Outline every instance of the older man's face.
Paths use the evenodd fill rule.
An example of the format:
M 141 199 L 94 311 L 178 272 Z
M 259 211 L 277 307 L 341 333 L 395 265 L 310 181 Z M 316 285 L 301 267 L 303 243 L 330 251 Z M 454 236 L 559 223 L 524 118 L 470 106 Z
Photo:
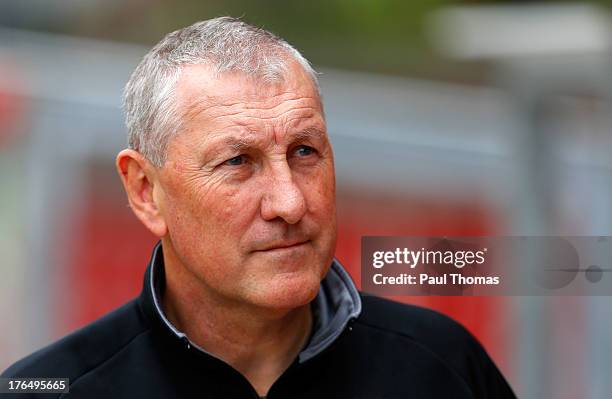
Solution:
M 227 73 L 215 78 L 206 66 L 186 66 L 177 87 L 177 101 L 184 114 L 184 129 L 170 141 L 167 160 L 160 173 L 162 212 L 168 227 L 169 237 L 182 265 L 216 297 L 261 306 L 277 308 L 295 307 L 308 303 L 316 295 L 320 282 L 332 260 L 336 241 L 335 182 L 332 150 L 328 139 L 320 99 L 310 79 L 295 62 L 281 84 L 267 84 L 255 81 L 240 73 Z

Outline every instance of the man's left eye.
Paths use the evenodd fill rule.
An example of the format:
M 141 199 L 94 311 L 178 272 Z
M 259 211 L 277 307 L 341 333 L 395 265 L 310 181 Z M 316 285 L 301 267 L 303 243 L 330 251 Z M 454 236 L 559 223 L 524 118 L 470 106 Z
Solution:
M 314 148 L 307 146 L 303 145 L 296 148 L 295 153 L 298 156 L 302 157 L 310 155 L 315 152 Z
M 238 166 L 242 165 L 245 161 L 243 154 L 238 156 L 234 157 L 225 161 L 225 164 L 231 166 Z

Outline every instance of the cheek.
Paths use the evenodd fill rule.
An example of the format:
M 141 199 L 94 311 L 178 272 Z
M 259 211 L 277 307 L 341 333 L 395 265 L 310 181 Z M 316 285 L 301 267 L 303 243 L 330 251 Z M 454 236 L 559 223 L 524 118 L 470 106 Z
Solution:
M 216 195 L 212 201 L 208 201 L 206 205 L 209 210 L 209 216 L 211 221 L 210 226 L 206 226 L 208 232 L 216 237 L 223 238 L 222 242 L 229 246 L 236 248 L 240 246 L 242 238 L 255 218 L 258 211 L 258 204 L 256 191 L 245 185 L 239 188 L 226 189 Z
M 328 218 L 333 217 L 335 221 L 335 179 L 333 171 L 333 166 L 328 166 L 317 169 L 315 173 L 305 177 L 303 185 L 303 190 L 308 201 L 309 211 L 323 218 Z
M 329 168 L 320 168 L 317 172 L 304 177 L 302 187 L 308 205 L 309 223 L 313 224 L 318 232 L 317 237 L 314 243 L 319 259 L 322 265 L 329 265 L 335 251 L 337 231 L 336 218 L 335 185 L 333 166 Z M 323 276 L 327 269 L 321 271 Z
M 211 181 L 199 185 L 195 180 L 189 184 L 175 187 L 173 196 L 169 198 L 169 203 L 171 216 L 169 226 L 172 237 L 190 245 L 195 244 L 208 254 L 232 251 L 231 247 L 236 247 L 243 233 L 248 227 L 253 218 L 257 205 L 256 190 L 245 185 L 233 185 Z

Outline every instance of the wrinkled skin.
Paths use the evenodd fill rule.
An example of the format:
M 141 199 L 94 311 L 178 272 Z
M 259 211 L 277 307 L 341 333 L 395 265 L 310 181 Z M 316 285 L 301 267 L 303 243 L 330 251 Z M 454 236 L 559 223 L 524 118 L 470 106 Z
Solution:
M 295 62 L 282 83 L 268 84 L 256 81 L 240 73 L 225 73 L 214 78 L 207 66 L 195 65 L 185 67 L 176 88 L 176 102 L 184 114 L 182 130 L 169 142 L 167 159 L 162 168 L 143 167 L 152 184 L 149 190 L 142 188 L 143 195 L 150 195 L 153 203 L 147 215 L 137 215 L 162 240 L 167 264 L 180 279 L 197 282 L 197 291 L 215 302 L 281 310 L 288 310 L 307 304 L 315 297 L 320 283 L 332 261 L 336 241 L 335 182 L 332 150 L 328 140 L 321 101 L 310 79 Z

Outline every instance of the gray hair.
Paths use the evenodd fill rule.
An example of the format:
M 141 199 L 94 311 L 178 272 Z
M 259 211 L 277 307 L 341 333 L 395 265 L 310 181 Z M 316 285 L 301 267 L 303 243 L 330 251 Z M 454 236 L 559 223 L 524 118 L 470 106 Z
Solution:
M 315 89 L 319 91 L 317 76 L 310 64 L 298 51 L 284 40 L 265 30 L 248 24 L 238 19 L 229 17 L 221 17 L 199 22 L 168 34 L 145 55 L 132 74 L 124 90 L 123 105 L 126 115 L 126 123 L 128 131 L 128 147 L 138 151 L 157 167 L 164 166 L 169 139 L 181 129 L 181 115 L 175 104 L 174 93 L 183 65 L 205 64 L 211 67 L 216 75 L 227 71 L 240 72 L 268 83 L 282 82 L 292 59 L 298 62 L 312 79 Z

